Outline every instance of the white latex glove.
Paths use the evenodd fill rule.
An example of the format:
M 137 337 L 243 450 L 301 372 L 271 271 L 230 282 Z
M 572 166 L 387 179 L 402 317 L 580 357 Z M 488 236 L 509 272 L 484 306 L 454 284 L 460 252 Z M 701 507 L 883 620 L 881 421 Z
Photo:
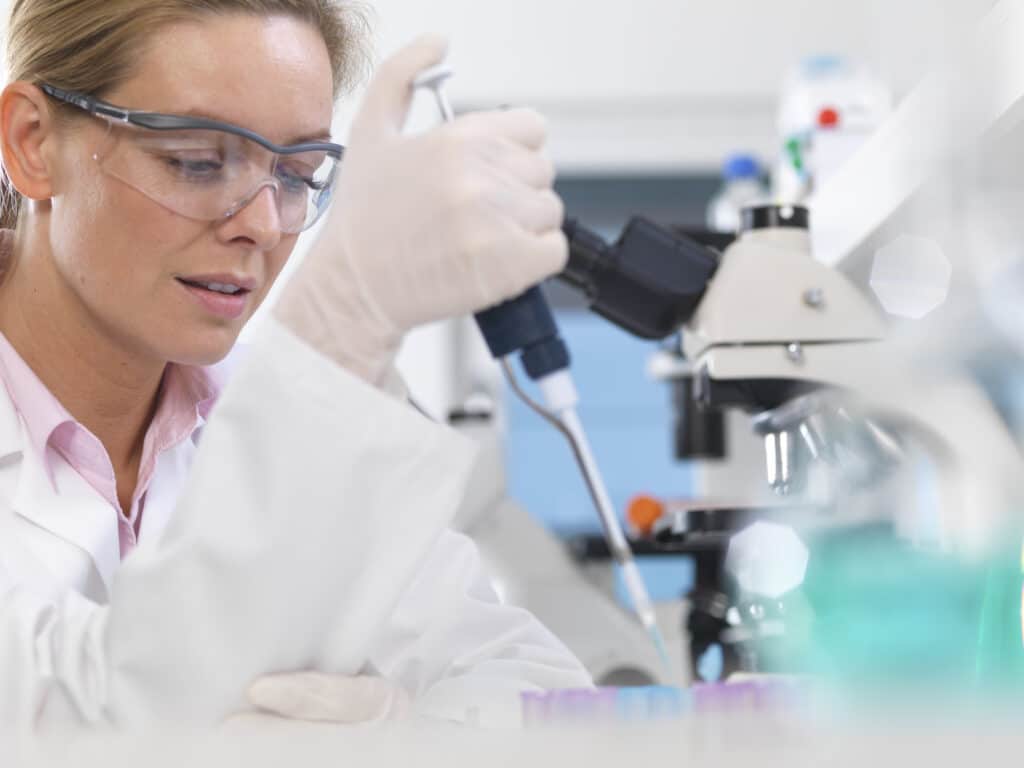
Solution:
M 400 687 L 383 678 L 366 676 L 350 677 L 309 671 L 305 672 L 265 676 L 258 680 L 249 688 L 248 697 L 251 704 L 259 710 L 287 719 L 344 724 L 352 724 L 401 719 L 410 709 L 409 695 Z
M 417 325 L 479 310 L 514 296 L 563 268 L 569 248 L 561 231 L 564 207 L 552 188 L 555 170 L 544 152 L 547 125 L 539 113 L 526 109 L 472 113 L 419 135 L 402 136 L 417 74 L 445 59 L 446 43 L 438 38 L 421 38 L 384 63 L 371 83 L 353 127 L 341 168 L 336 196 L 322 232 L 276 306 L 276 315 L 285 325 L 324 354 L 375 385 L 381 383 L 405 332 Z

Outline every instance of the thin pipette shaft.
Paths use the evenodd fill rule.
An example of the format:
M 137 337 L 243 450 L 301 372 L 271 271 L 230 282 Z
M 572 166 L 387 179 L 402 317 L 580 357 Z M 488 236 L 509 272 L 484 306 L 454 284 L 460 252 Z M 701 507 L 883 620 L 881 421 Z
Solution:
M 653 604 L 636 564 L 631 548 L 616 514 L 590 446 L 584 429 L 575 409 L 569 408 L 559 414 L 563 425 L 571 437 L 583 475 L 602 523 L 612 556 L 620 567 L 625 587 L 643 625 L 652 637 L 663 660 L 667 663 L 664 641 L 658 628 Z
M 560 425 L 573 448 L 576 458 L 602 524 L 612 557 L 620 568 L 625 587 L 641 622 L 655 646 L 661 660 L 666 668 L 670 668 L 665 642 L 657 624 L 654 607 L 635 561 L 631 548 L 616 514 L 582 425 L 575 408 L 561 408 L 557 415 Z M 449 123 L 454 120 L 454 113 L 444 89 L 444 83 L 453 73 L 443 66 L 424 73 L 415 81 L 414 88 L 426 87 L 432 90 L 444 122 Z M 570 375 L 568 371 L 563 371 L 565 377 Z

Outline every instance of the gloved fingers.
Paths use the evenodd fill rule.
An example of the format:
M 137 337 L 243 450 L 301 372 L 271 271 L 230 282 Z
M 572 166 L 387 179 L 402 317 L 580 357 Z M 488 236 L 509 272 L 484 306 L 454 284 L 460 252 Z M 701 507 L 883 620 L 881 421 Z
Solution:
M 513 297 L 563 270 L 568 259 L 568 243 L 560 228 L 539 234 L 522 231 L 516 236 L 509 238 L 507 254 L 502 259 L 507 268 L 508 285 L 504 286 L 503 295 L 497 298 L 503 300 Z
M 507 204 L 508 212 L 523 229 L 532 234 L 541 235 L 561 228 L 565 217 L 565 207 L 560 197 L 551 189 L 539 190 L 517 185 L 519 188 L 514 191 Z
M 366 134 L 383 133 L 397 134 L 401 131 L 406 121 L 413 95 L 413 81 L 423 71 L 442 62 L 446 55 L 448 47 L 447 40 L 441 36 L 427 35 L 418 38 L 400 50 L 382 63 L 368 88 L 359 111 L 353 124 L 353 143 Z
M 340 723 L 357 723 L 374 721 L 399 716 L 408 709 L 408 698 L 404 691 L 394 684 L 382 678 L 365 676 L 351 677 L 308 671 L 304 672 L 266 676 L 254 682 L 248 691 L 249 702 L 259 709 L 288 719 Z
M 504 138 L 528 149 L 539 150 L 545 145 L 548 135 L 548 126 L 546 118 L 534 109 L 526 108 L 513 108 L 515 109 L 485 111 L 469 113 L 459 117 L 454 124 L 469 133 Z
M 556 170 L 549 156 L 541 151 L 527 149 L 517 144 L 506 142 L 502 148 L 501 156 L 495 159 L 502 169 L 506 169 L 517 179 L 531 188 L 539 190 L 552 188 L 556 177 Z
M 537 239 L 536 248 L 532 254 L 539 268 L 544 270 L 546 278 L 559 273 L 566 267 L 569 255 L 569 246 L 568 241 L 561 228 L 561 221 L 558 227 L 542 234 Z

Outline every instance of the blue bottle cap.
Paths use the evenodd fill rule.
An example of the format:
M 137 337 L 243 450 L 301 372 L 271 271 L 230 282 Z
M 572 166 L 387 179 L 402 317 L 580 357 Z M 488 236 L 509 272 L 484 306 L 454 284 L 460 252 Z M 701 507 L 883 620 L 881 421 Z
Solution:
M 723 166 L 722 174 L 725 180 L 730 180 L 756 178 L 760 178 L 760 167 L 756 158 L 748 154 L 735 154 L 728 157 Z
M 849 63 L 841 56 L 833 54 L 817 54 L 803 58 L 799 66 L 801 74 L 806 78 L 813 79 L 818 79 L 826 77 L 832 77 L 845 71 L 849 68 Z

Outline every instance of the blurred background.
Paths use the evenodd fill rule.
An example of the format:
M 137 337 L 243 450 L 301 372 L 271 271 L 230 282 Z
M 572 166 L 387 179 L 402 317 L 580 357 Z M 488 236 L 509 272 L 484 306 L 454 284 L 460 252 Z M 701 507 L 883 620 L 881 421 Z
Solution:
M 713 197 L 722 189 L 724 165 L 736 154 L 751 157 L 764 184 L 781 150 L 780 126 L 783 89 L 800 71 L 848 66 L 863 69 L 898 100 L 942 61 L 965 28 L 970 28 L 994 3 L 990 0 L 916 0 L 851 2 L 846 0 L 642 0 L 628 4 L 562 0 L 529 0 L 512 4 L 471 0 L 439 0 L 429 3 L 377 0 L 365 4 L 378 59 L 425 31 L 445 34 L 451 42 L 449 62 L 456 73 L 448 89 L 457 112 L 514 104 L 535 107 L 550 120 L 550 153 L 560 173 L 557 186 L 570 215 L 612 239 L 632 215 L 643 215 L 663 223 L 690 228 L 704 227 Z M 692 491 L 689 464 L 673 459 L 671 389 L 647 375 L 648 361 L 657 345 L 632 337 L 585 310 L 579 298 L 554 285 L 548 292 L 573 357 L 584 419 L 615 504 L 623 513 L 633 496 L 684 497 Z M 509 494 L 558 535 L 599 531 L 599 523 L 563 439 L 514 398 L 507 396 L 504 452 Z M 417 400 L 440 419 L 456 404 L 450 333 L 435 326 L 417 332 L 407 341 L 399 364 Z M 680 593 L 688 588 L 692 566 L 685 557 L 674 563 L 647 564 L 656 594 Z M 430 126 L 438 119 L 433 101 L 423 96 L 415 105 L 411 129 Z M 343 137 L 358 99 L 358 92 L 340 106 L 336 132 Z
M 681 232 L 735 236 L 741 207 L 755 203 L 801 203 L 810 207 L 815 260 L 842 268 L 894 330 L 910 334 L 915 355 L 941 337 L 977 353 L 991 335 L 1000 350 L 1024 324 L 1016 311 L 1024 282 L 1000 282 L 1008 265 L 1019 264 L 1015 176 L 1007 170 L 1020 155 L 1017 59 L 995 47 L 992 61 L 982 60 L 987 38 L 997 38 L 1001 13 L 1015 25 L 1022 20 L 1014 4 L 992 0 L 638 0 L 628 4 L 560 0 L 408 2 L 377 0 L 365 4 L 377 61 L 422 32 L 439 32 L 451 40 L 449 95 L 457 113 L 510 105 L 535 107 L 549 119 L 550 149 L 567 213 L 610 242 L 635 215 Z M 628 606 L 617 576 L 587 553 L 602 529 L 564 439 L 511 394 L 471 322 L 453 321 L 417 330 L 405 341 L 398 363 L 415 399 L 431 416 L 472 432 L 477 408 L 487 413 L 489 428 L 475 435 L 485 447 L 476 490 L 458 522 L 481 546 L 501 596 L 529 606 L 581 656 L 602 683 L 625 684 L 686 679 L 705 662 L 704 680 L 717 680 L 724 660 L 694 654 L 667 678 L 658 677 L 629 626 L 589 601 L 597 594 Z M 629 335 L 588 311 L 579 295 L 552 283 L 545 289 L 573 358 L 581 412 L 617 513 L 638 536 L 646 496 L 655 499 L 661 515 L 676 501 L 726 493 L 747 501 L 766 492 L 764 448 L 747 415 L 729 414 L 724 427 L 730 445 L 725 462 L 679 458 L 679 392 L 666 370 L 680 339 L 648 342 Z M 673 647 L 687 646 L 686 614 L 697 594 L 698 560 L 692 554 L 643 556 L 640 565 Z M 923 508 L 915 538 L 934 530 L 941 466 L 908 460 L 903 492 L 886 497 L 908 519 Z M 981 354 L 995 361 L 994 396 L 1011 426 L 1016 376 L 1002 351 Z M 435 101 L 421 93 L 414 102 L 408 130 L 426 130 L 439 122 Z M 339 105 L 335 133 L 343 141 L 360 96 L 358 90 Z M 1005 289 L 979 312 L 979 284 Z M 292 270 L 315 231 L 302 239 Z M 786 540 L 767 548 L 786 553 Z M 930 325 L 913 325 L 928 314 Z
M 861 68 L 890 92 L 895 103 L 941 62 L 962 35 L 995 4 L 992 0 L 770 0 L 640 0 L 630 3 L 595 3 L 584 0 L 524 0 L 513 4 L 473 0 L 438 0 L 428 3 L 378 0 L 365 3 L 377 60 L 420 34 L 433 31 L 449 37 L 453 77 L 448 90 L 457 113 L 509 104 L 535 107 L 550 120 L 550 152 L 559 172 L 557 188 L 570 215 L 612 239 L 632 215 L 644 215 L 660 222 L 690 228 L 704 227 L 713 197 L 722 189 L 726 161 L 736 154 L 752 157 L 764 183 L 781 150 L 780 113 L 784 87 L 802 69 Z M 548 293 L 574 358 L 585 420 L 615 503 L 622 510 L 635 494 L 684 495 L 690 490 L 687 465 L 671 458 L 671 392 L 645 374 L 655 345 L 634 338 L 585 311 L 581 300 L 554 285 Z M 598 522 L 562 439 L 512 398 L 508 401 L 506 457 L 510 494 L 554 530 L 563 533 L 597 530 Z M 428 328 L 415 333 L 406 344 L 399 364 L 419 403 L 440 419 L 455 405 L 450 340 L 443 328 Z M 413 130 L 436 123 L 436 106 L 425 96 L 418 99 L 410 123 Z M 336 134 L 343 139 L 360 95 L 358 91 L 339 105 Z

